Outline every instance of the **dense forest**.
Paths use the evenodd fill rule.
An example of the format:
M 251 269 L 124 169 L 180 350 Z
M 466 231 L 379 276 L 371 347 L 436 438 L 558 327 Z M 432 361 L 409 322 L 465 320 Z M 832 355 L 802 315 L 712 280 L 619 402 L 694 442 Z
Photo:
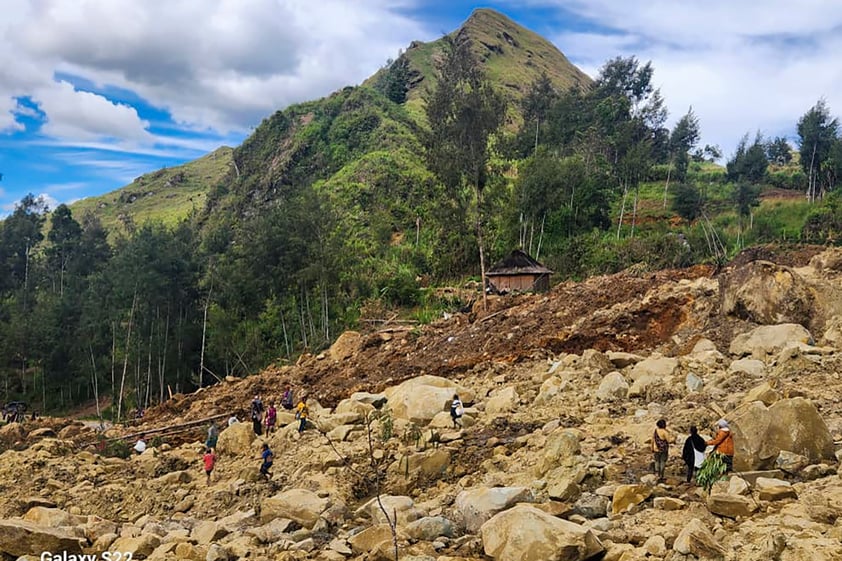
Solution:
M 294 105 L 267 118 L 234 153 L 230 173 L 208 188 L 207 204 L 174 226 L 150 221 L 108 233 L 94 214 L 75 216 L 65 204 L 48 212 L 41 200 L 28 195 L 0 225 L 0 375 L 4 400 L 27 399 L 40 411 L 66 409 L 100 396 L 112 396 L 112 405 L 101 413 L 113 419 L 231 375 L 243 375 L 327 346 L 342 330 L 394 314 L 423 323 L 469 303 L 438 296 L 437 285 L 474 286 L 477 299 L 487 266 L 519 246 L 556 271 L 555 280 L 614 272 L 633 266 L 647 270 L 726 260 L 748 244 L 785 241 L 835 243 L 842 228 L 838 187 L 842 179 L 842 149 L 837 120 L 823 101 L 808 109 L 797 124 L 797 150 L 784 139 L 748 132 L 723 166 L 715 164 L 725 156 L 717 146 L 699 146 L 702 125 L 690 108 L 670 130 L 663 97 L 653 85 L 654 68 L 631 57 L 608 60 L 594 81 L 560 90 L 545 73 L 532 80 L 519 100 L 505 96 L 484 71 L 468 36 L 444 37 L 435 82 L 424 90 L 420 113 L 407 103 L 414 78 L 404 53 L 363 86 L 346 88 L 318 101 Z

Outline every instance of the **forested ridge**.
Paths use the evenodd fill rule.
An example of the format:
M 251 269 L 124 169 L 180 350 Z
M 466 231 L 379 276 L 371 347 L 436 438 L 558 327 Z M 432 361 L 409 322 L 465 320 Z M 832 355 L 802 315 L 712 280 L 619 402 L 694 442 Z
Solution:
M 63 205 L 49 212 L 41 201 L 28 195 L 0 226 L 0 378 L 4 400 L 28 399 L 40 410 L 65 409 L 99 395 L 114 396 L 106 416 L 114 418 L 227 376 L 253 373 L 273 362 L 294 361 L 300 353 L 320 351 L 344 329 L 367 325 L 366 320 L 396 317 L 423 323 L 471 302 L 441 295 L 437 285 L 474 286 L 477 300 L 483 269 L 519 246 L 557 272 L 554 281 L 634 268 L 643 271 L 703 262 L 722 263 L 748 245 L 773 242 L 835 243 L 842 228 L 837 188 L 842 176 L 842 150 L 837 121 L 821 99 L 797 122 L 797 146 L 750 131 L 732 154 L 723 155 L 717 146 L 699 146 L 703 125 L 690 109 L 669 130 L 663 97 L 653 85 L 655 68 L 632 57 L 608 60 L 592 83 L 558 54 L 545 52 L 548 43 L 498 14 L 482 9 L 456 32 L 432 44 L 414 44 L 361 86 L 345 88 L 319 100 L 291 106 L 268 117 L 232 154 L 220 153 L 214 174 L 166 172 L 167 189 L 190 185 L 182 219 L 132 220 L 127 211 L 107 223 L 94 207 L 78 212 Z

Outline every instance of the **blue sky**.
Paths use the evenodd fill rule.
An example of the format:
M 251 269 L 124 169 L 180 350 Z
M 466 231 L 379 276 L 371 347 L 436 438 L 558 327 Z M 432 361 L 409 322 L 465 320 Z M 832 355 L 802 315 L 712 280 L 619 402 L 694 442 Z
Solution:
M 431 40 L 457 27 L 477 7 L 493 7 L 553 41 L 571 60 L 592 76 L 609 57 L 633 55 L 654 62 L 656 84 L 661 87 L 674 123 L 691 105 L 701 121 L 702 143 L 720 144 L 727 156 L 744 133 L 784 134 L 794 141 L 794 122 L 822 96 L 833 110 L 842 112 L 842 66 L 836 58 L 842 44 L 842 2 L 811 0 L 793 10 L 790 1 L 689 0 L 535 0 L 480 3 L 438 0 L 157 0 L 0 0 L 0 205 L 0 215 L 8 212 L 28 191 L 45 197 L 51 206 L 114 190 L 141 174 L 199 157 L 221 145 L 238 145 L 265 116 L 292 103 L 324 96 L 344 85 L 359 83 L 412 40 Z

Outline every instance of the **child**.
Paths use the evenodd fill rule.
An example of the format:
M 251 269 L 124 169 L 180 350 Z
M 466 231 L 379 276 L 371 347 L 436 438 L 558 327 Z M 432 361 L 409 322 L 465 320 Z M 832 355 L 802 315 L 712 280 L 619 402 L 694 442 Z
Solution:
M 458 395 L 454 393 L 453 399 L 450 410 L 450 414 L 452 419 L 454 428 L 461 427 L 461 423 L 458 421 L 462 416 L 464 412 L 464 408 L 462 403 Z
M 208 447 L 203 457 L 204 468 L 206 473 L 207 479 L 207 485 L 210 486 L 211 482 L 211 475 L 214 468 L 215 467 L 216 457 L 212 449 Z
M 275 407 L 274 402 L 270 402 L 267 410 L 266 419 L 266 431 L 267 435 L 272 433 L 276 423 L 277 416 L 277 412 Z
M 298 430 L 299 434 L 303 432 L 306 426 L 307 420 L 309 413 L 309 408 L 306 403 L 307 395 L 303 394 L 297 408 L 296 414 L 296 418 L 300 420 L 300 424 Z
M 262 446 L 262 451 L 261 455 L 263 462 L 260 468 L 260 473 L 265 476 L 267 480 L 272 478 L 269 471 L 273 464 L 273 454 L 269 447 L 265 442 Z

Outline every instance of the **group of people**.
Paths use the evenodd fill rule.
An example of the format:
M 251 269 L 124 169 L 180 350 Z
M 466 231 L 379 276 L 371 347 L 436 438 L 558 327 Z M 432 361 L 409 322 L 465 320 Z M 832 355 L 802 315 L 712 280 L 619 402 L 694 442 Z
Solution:
M 682 452 L 682 458 L 686 467 L 686 482 L 690 484 L 696 471 L 701 465 L 705 458 L 705 453 L 708 446 L 712 446 L 711 454 L 715 452 L 721 455 L 727 472 L 733 471 L 734 444 L 733 437 L 728 421 L 721 419 L 716 424 L 716 434 L 711 440 L 705 441 L 698 433 L 697 427 L 691 426 L 689 435 L 685 440 Z M 660 481 L 664 481 L 666 465 L 669 455 L 670 442 L 674 441 L 674 437 L 667 427 L 666 419 L 659 419 L 656 424 L 652 439 L 653 469 Z
M 250 416 L 255 434 L 259 436 L 265 430 L 267 434 L 271 434 L 274 430 L 277 424 L 277 409 L 274 401 L 270 401 L 266 409 L 259 395 L 255 395 L 250 408 Z M 307 418 L 309 417 L 309 408 L 307 404 L 307 394 L 302 394 L 300 399 L 298 405 L 294 407 L 294 400 L 293 393 L 289 385 L 287 385 L 280 400 L 281 407 L 286 410 L 296 410 L 296 419 L 300 421 L 299 426 L 299 433 L 303 431 L 306 427 Z

